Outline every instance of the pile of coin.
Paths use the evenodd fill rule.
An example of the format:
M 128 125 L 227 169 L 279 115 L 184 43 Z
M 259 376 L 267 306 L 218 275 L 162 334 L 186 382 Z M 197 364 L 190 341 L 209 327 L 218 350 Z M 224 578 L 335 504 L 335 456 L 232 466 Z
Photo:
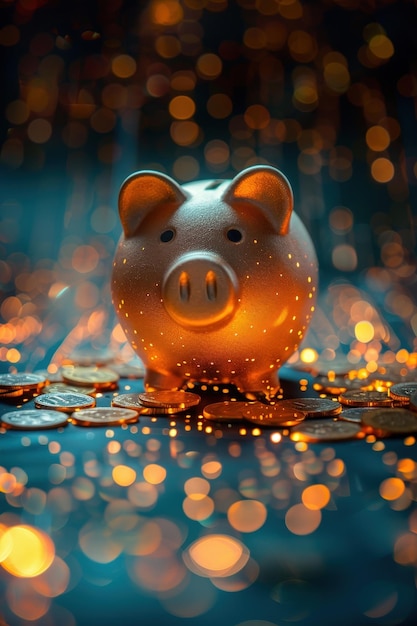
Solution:
M 370 388 L 369 381 L 357 380 L 349 381 L 347 376 L 329 376 L 319 375 L 313 386 L 321 392 L 319 397 L 303 397 L 264 402 L 233 399 L 207 404 L 201 409 L 204 419 L 221 423 L 246 423 L 261 429 L 281 429 L 296 441 L 324 441 L 360 438 L 370 434 L 382 437 L 417 433 L 417 380 L 386 383 L 383 391 L 378 377 L 378 389 Z M 16 400 L 20 403 L 29 399 L 34 399 L 35 409 L 22 409 L 6 412 L 0 419 L 5 428 L 32 430 L 65 426 L 69 421 L 79 426 L 110 426 L 128 424 L 138 421 L 140 416 L 162 416 L 175 415 L 194 410 L 194 416 L 202 415 L 196 410 L 202 399 L 198 393 L 180 390 L 164 390 L 114 395 L 110 406 L 96 407 L 95 395 L 100 391 L 107 392 L 118 388 L 119 374 L 107 366 L 85 365 L 71 365 L 62 368 L 54 382 L 49 381 L 47 373 L 28 373 L 6 374 L 0 376 L 0 399 Z
M 46 378 L 40 374 L 22 373 L 17 373 L 15 374 L 6 374 L 0 375 L 0 400 L 17 399 L 21 400 L 25 399 L 29 399 L 41 391 L 46 383 Z
M 138 414 L 150 416 L 161 415 L 170 415 L 177 414 L 190 409 L 200 404 L 201 398 L 198 394 L 179 390 L 180 391 L 162 391 L 146 392 L 135 394 L 122 394 L 115 397 L 112 401 L 112 406 L 132 409 L 136 410 Z
M 270 406 L 257 402 L 221 402 L 207 405 L 203 410 L 204 418 L 218 422 L 237 421 L 246 421 L 260 427 L 277 429 L 284 428 L 290 429 L 290 436 L 293 440 L 310 442 L 362 438 L 368 434 L 374 434 L 379 437 L 412 434 L 417 432 L 417 382 L 395 384 L 387 391 L 346 390 L 338 396 L 338 400 L 327 398 L 301 398 L 280 400 Z

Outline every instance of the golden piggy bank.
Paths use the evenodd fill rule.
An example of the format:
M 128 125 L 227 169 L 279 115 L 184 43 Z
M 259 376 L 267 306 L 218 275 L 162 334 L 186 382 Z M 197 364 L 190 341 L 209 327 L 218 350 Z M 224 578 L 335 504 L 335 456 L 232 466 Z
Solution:
M 122 185 L 119 197 L 119 209 L 123 232 L 115 256 L 112 277 L 113 302 L 126 336 L 146 367 L 145 389 L 180 389 L 190 382 L 231 383 L 249 397 L 273 398 L 279 387 L 277 371 L 296 349 L 306 330 L 314 310 L 317 275 L 317 262 L 313 244 L 304 226 L 293 210 L 293 198 L 290 184 L 284 175 L 273 167 L 261 165 L 248 168 L 231 180 L 198 181 L 181 186 L 164 174 L 152 171 L 142 171 L 132 174 Z

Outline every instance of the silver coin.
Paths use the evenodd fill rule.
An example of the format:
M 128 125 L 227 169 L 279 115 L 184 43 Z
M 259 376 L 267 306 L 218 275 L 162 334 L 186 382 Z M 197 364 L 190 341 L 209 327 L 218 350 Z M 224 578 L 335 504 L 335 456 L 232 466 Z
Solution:
M 56 393 L 79 393 L 87 395 L 95 395 L 97 390 L 93 387 L 84 387 L 80 386 L 72 385 L 62 382 L 58 382 L 54 383 L 48 384 L 41 390 L 43 394 Z
M 41 375 L 28 373 L 9 373 L 7 374 L 0 375 L 0 388 L 9 390 L 17 388 L 33 389 L 44 386 L 46 381 L 45 377 Z
M 247 402 L 239 401 L 224 401 L 222 402 L 213 403 L 206 405 L 203 409 L 203 416 L 207 419 L 215 421 L 241 421 L 243 418 L 243 410 L 247 408 Z
M 351 390 L 352 391 L 347 391 L 339 395 L 339 402 L 344 405 L 360 407 L 361 406 L 375 407 L 392 406 L 392 401 L 387 392 Z
M 414 393 L 410 398 L 410 404 L 409 408 L 414 411 L 417 411 L 417 393 Z
M 87 366 L 67 366 L 62 369 L 62 375 L 65 382 L 74 383 L 83 386 L 93 386 L 98 389 L 104 389 L 113 385 L 120 379 L 117 373 L 103 367 Z
M 2 423 L 9 428 L 19 430 L 38 430 L 56 428 L 67 425 L 67 417 L 61 413 L 56 411 L 50 410 L 29 409 L 27 410 L 18 410 L 5 413 L 1 418 Z
M 97 408 L 82 409 L 71 414 L 71 421 L 76 425 L 89 427 L 102 426 L 121 425 L 127 423 L 132 423 L 138 421 L 138 413 L 136 410 L 114 407 L 95 407 Z
M 95 399 L 88 395 L 79 393 L 68 393 L 57 393 L 43 394 L 35 398 L 35 406 L 39 408 L 52 408 L 56 410 L 70 413 L 75 410 L 94 407 L 95 405 Z
M 389 409 L 379 409 L 370 414 L 365 414 L 363 417 L 363 424 L 370 427 L 374 430 L 389 434 L 407 434 L 417 432 L 417 414 L 414 412 L 404 408 L 393 408 Z
M 356 438 L 361 431 L 361 427 L 356 423 L 340 420 L 318 419 L 316 420 L 308 420 L 293 428 L 290 435 L 291 439 L 295 441 L 314 442 L 351 439 Z
M 340 403 L 327 398 L 296 398 L 294 399 L 290 399 L 282 400 L 277 403 L 283 407 L 287 407 L 303 413 L 306 418 L 315 417 L 332 417 L 337 415 L 341 412 L 342 408 Z
M 121 394 L 112 398 L 111 405 L 115 407 L 132 409 L 141 415 L 155 416 L 158 415 L 172 415 L 183 411 L 185 409 L 178 409 L 166 407 L 149 407 L 144 405 L 140 402 L 139 395 L 134 393 L 132 394 Z
M 417 393 L 417 382 L 404 382 L 393 385 L 389 390 L 389 394 L 392 399 L 396 401 L 400 402 L 404 404 L 409 404 L 410 398 L 413 394 Z
M 337 416 L 338 419 L 355 423 L 360 424 L 362 423 L 362 418 L 365 413 L 374 411 L 378 411 L 379 409 L 375 407 L 353 407 L 351 408 L 344 408 Z

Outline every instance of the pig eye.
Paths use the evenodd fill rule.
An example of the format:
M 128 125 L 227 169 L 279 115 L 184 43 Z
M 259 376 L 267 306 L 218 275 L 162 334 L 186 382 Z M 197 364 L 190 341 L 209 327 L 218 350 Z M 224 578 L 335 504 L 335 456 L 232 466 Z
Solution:
M 234 243 L 238 243 L 242 240 L 243 236 L 242 232 L 239 230 L 235 228 L 230 228 L 227 232 L 227 236 L 228 240 Z
M 160 241 L 164 243 L 170 242 L 175 236 L 175 231 L 172 229 L 168 229 L 164 231 L 163 231 L 160 236 Z

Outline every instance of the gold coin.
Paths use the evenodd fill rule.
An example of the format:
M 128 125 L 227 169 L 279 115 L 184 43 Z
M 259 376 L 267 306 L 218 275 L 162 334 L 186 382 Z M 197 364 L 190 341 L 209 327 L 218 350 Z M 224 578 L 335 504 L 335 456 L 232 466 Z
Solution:
M 112 398 L 111 404 L 112 406 L 132 409 L 141 415 L 155 416 L 156 415 L 170 415 L 178 413 L 185 409 L 181 409 L 168 407 L 152 407 L 143 405 L 140 401 L 139 394 L 121 394 Z
M 29 409 L 27 410 L 18 410 L 6 413 L 1 418 L 2 424 L 9 428 L 17 430 L 39 430 L 62 427 L 67 424 L 68 418 L 58 411 L 33 409 Z
M 405 434 L 417 432 L 417 414 L 404 408 L 393 408 L 389 409 L 380 409 L 371 413 L 367 413 L 363 415 L 362 420 L 363 424 L 377 431 L 382 431 L 388 434 Z
M 71 413 L 76 410 L 94 407 L 95 405 L 95 400 L 89 395 L 78 393 L 71 393 L 55 393 L 43 394 L 37 397 L 34 402 L 37 408 L 52 409 L 59 411 Z
M 355 438 L 361 433 L 361 429 L 360 425 L 352 422 L 327 419 L 319 419 L 315 420 L 308 420 L 293 428 L 289 437 L 295 441 L 315 442 L 326 441 L 351 439 Z
M 0 400 L 6 400 L 10 398 L 19 398 L 23 396 L 24 394 L 24 390 L 23 388 L 19 388 L 15 389 L 12 388 L 11 390 L 4 389 L 0 389 Z
M 63 381 L 71 383 L 75 383 L 81 386 L 89 386 L 93 385 L 96 389 L 104 389 L 112 386 L 120 379 L 117 373 L 103 367 L 73 366 L 67 366 L 62 369 Z
M 138 420 L 138 414 L 136 410 L 114 407 L 95 407 L 97 408 L 82 409 L 71 414 L 71 421 L 76 425 L 89 427 L 104 426 L 111 426 L 137 422 Z
M 325 398 L 296 398 L 294 399 L 288 399 L 279 401 L 278 404 L 282 407 L 287 407 L 303 413 L 306 418 L 315 417 L 332 417 L 338 415 L 342 409 L 341 403 Z
M 410 404 L 410 398 L 413 394 L 417 393 L 417 382 L 403 382 L 393 385 L 389 390 L 389 394 L 392 399 L 397 402 L 404 404 Z
M 199 404 L 201 397 L 197 394 L 180 390 L 176 391 L 164 390 L 159 390 L 159 391 L 139 393 L 139 399 L 143 405 L 153 407 L 162 407 L 186 409 Z
M 243 409 L 243 418 L 259 426 L 278 428 L 282 427 L 283 428 L 292 426 L 300 423 L 305 417 L 302 412 L 288 407 L 282 406 L 280 400 L 276 404 L 268 405 L 258 402 L 247 402 L 245 407 Z
M 81 393 L 87 395 L 93 395 L 96 393 L 96 389 L 93 387 L 87 387 L 72 385 L 62 382 L 58 382 L 54 383 L 48 384 L 42 389 L 42 394 L 57 393 Z
M 28 373 L 8 373 L 6 374 L 0 375 L 0 389 L 7 391 L 11 391 L 14 389 L 22 388 L 26 390 L 35 389 L 40 389 L 45 385 L 46 381 L 45 377 L 41 375 Z
M 339 395 L 339 402 L 344 405 L 361 407 L 359 406 L 375 407 L 392 406 L 392 401 L 387 392 L 352 390 L 351 391 L 347 391 Z
M 203 416 L 208 419 L 216 421 L 241 421 L 243 418 L 243 411 L 249 403 L 240 401 L 224 401 L 206 405 L 203 409 Z
M 342 412 L 338 414 L 337 418 L 342 420 L 347 421 L 353 422 L 358 424 L 362 424 L 362 417 L 364 413 L 376 411 L 380 410 L 376 407 L 353 407 L 349 408 L 343 408 Z

